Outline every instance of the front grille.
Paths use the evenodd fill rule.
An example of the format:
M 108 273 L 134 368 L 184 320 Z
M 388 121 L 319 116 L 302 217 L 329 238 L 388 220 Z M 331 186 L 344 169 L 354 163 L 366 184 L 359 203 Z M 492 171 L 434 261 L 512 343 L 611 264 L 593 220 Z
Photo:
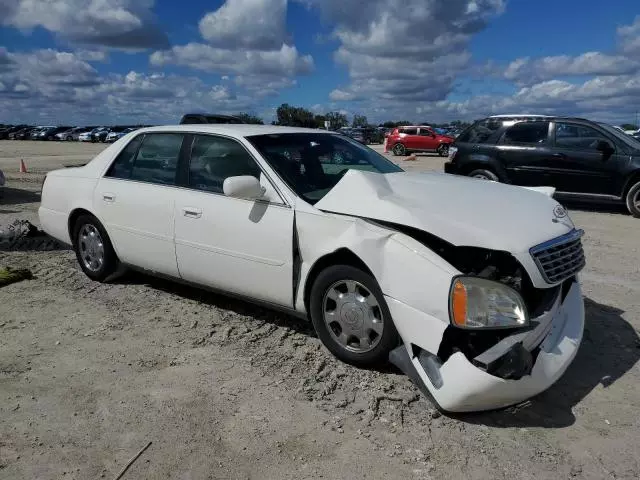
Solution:
M 585 265 L 585 258 L 581 240 L 584 230 L 573 230 L 572 232 L 532 248 L 530 252 L 536 263 L 545 281 L 552 284 L 558 283 L 578 273 Z

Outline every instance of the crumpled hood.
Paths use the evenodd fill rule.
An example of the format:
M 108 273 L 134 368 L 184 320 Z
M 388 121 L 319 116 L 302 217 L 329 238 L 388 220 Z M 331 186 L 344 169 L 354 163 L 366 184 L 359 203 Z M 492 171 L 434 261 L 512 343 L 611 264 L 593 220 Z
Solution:
M 573 229 L 573 224 L 567 215 L 555 222 L 554 208 L 559 204 L 544 192 L 550 193 L 549 189 L 530 190 L 522 187 L 434 172 L 417 173 L 409 172 L 382 174 L 351 169 L 315 206 L 320 210 L 406 225 L 432 234 L 457 246 L 473 246 L 516 253 L 527 251 L 531 247 L 564 234 Z

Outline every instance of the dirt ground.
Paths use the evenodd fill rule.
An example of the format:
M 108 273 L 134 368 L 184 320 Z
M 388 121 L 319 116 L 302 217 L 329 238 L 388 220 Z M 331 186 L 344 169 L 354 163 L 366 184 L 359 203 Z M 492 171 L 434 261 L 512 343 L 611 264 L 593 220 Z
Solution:
M 91 283 L 80 271 L 71 251 L 0 252 L 0 267 L 31 268 L 35 279 L 0 288 L 0 479 L 112 478 L 147 442 L 153 442 L 122 478 L 136 479 L 299 479 L 303 478 L 512 479 L 637 479 L 640 475 L 640 337 L 640 222 L 618 208 L 596 208 L 569 205 L 573 220 L 588 233 L 584 241 L 588 264 L 582 276 L 587 314 L 585 337 L 577 358 L 562 379 L 548 391 L 522 405 L 497 412 L 450 417 L 438 414 L 404 376 L 393 370 L 363 371 L 338 362 L 322 347 L 308 323 L 220 296 L 134 273 L 108 284 Z M 105 145 L 0 141 L 0 165 L 9 179 L 0 206 L 0 227 L 16 219 L 36 220 L 43 171 L 88 160 Z M 443 158 L 422 155 L 416 162 L 399 162 L 411 169 L 442 169 Z M 18 174 L 19 158 L 24 158 L 30 173 Z

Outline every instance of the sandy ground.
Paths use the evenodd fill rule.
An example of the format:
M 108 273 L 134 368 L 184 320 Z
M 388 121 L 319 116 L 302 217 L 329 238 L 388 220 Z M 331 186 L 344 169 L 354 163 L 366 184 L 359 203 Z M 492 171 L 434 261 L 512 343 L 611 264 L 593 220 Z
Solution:
M 123 465 L 148 442 L 153 442 L 123 478 L 173 479 L 358 478 L 475 479 L 639 478 L 640 474 L 640 337 L 640 223 L 617 208 L 570 207 L 573 220 L 588 232 L 584 241 L 588 263 L 582 276 L 587 314 L 585 337 L 576 360 L 556 386 L 523 405 L 498 412 L 451 417 L 438 415 L 406 378 L 391 369 L 378 371 L 361 370 L 342 364 L 325 351 L 307 323 L 220 296 L 132 273 L 110 284 L 92 283 L 81 273 L 71 252 L 0 252 L 0 266 L 29 267 L 37 278 L 0 289 L 0 479 L 114 478 Z M 2 141 L 0 145 L 0 165 L 10 181 L 0 202 L 0 227 L 17 218 L 35 220 L 43 171 L 89 160 L 104 145 Z M 442 158 L 421 155 L 416 162 L 399 162 L 410 169 L 442 169 Z M 24 158 L 30 173 L 18 174 L 19 158 Z

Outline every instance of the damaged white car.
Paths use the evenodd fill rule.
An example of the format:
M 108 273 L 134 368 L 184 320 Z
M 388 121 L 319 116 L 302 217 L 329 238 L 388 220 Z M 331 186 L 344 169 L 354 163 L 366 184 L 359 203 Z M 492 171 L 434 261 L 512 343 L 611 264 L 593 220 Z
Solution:
M 254 125 L 188 125 L 140 129 L 121 138 L 84 167 L 59 169 L 46 175 L 39 217 L 44 231 L 74 247 L 82 270 L 91 278 L 103 282 L 122 265 L 257 301 L 311 319 L 320 339 L 333 354 L 349 363 L 365 366 L 390 360 L 407 373 L 441 410 L 457 412 L 498 408 L 520 402 L 548 388 L 562 375 L 576 354 L 581 341 L 584 321 L 583 301 L 577 275 L 585 264 L 580 230 L 576 230 L 564 209 L 551 196 L 553 189 L 530 189 L 436 173 L 407 173 L 381 155 L 344 136 L 316 130 Z

